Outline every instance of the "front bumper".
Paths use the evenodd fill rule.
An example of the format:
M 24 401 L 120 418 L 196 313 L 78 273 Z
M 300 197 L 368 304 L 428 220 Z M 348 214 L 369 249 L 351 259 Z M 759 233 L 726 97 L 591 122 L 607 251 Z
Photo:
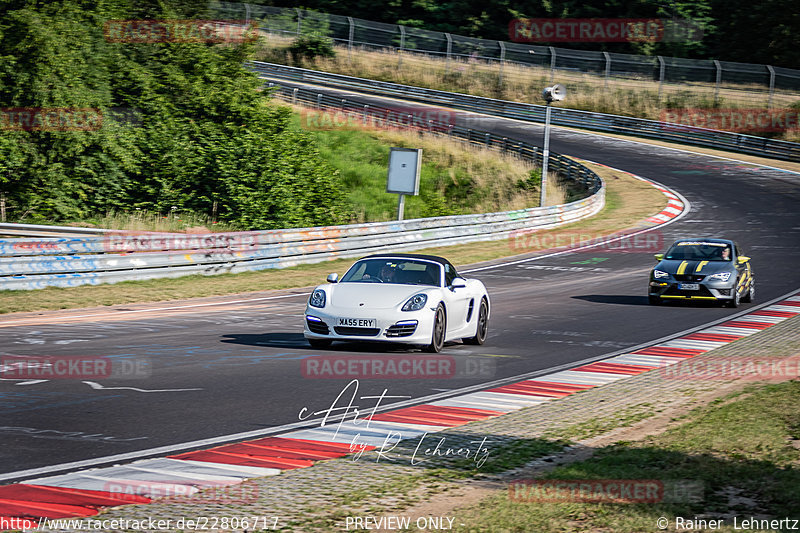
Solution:
M 391 316 L 381 317 L 368 311 L 354 311 L 350 309 L 338 312 L 334 309 L 322 309 L 307 307 L 304 317 L 304 338 L 309 339 L 358 342 L 389 342 L 407 344 L 428 344 L 432 341 L 434 310 L 426 307 L 418 311 L 408 312 L 400 312 Z M 340 318 L 375 320 L 375 324 L 352 325 L 340 324 Z
M 651 280 L 649 284 L 648 291 L 649 296 L 656 297 L 666 300 L 690 300 L 725 301 L 734 299 L 736 290 L 735 281 L 730 281 L 726 282 L 713 280 L 714 281 L 683 282 L 672 280 L 663 281 L 659 280 Z M 681 285 L 691 283 L 698 286 L 698 290 L 686 290 L 681 288 Z

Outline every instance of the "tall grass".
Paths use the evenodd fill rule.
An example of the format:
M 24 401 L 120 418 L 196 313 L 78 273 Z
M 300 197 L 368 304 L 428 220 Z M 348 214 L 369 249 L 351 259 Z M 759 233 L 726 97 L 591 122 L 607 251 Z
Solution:
M 405 202 L 405 218 L 413 218 L 510 210 L 538 206 L 541 172 L 530 163 L 518 158 L 442 136 L 414 131 L 365 126 L 357 121 L 350 121 L 335 127 L 319 127 L 326 120 L 319 120 L 319 111 L 294 106 L 298 112 L 295 125 L 309 131 L 315 138 L 321 154 L 340 172 L 342 187 L 346 189 L 355 214 L 353 222 L 371 222 L 395 219 L 398 200 L 397 195 L 385 192 L 390 147 L 421 148 L 423 162 L 420 179 L 420 195 L 407 196 Z M 548 181 L 548 204 L 561 203 L 567 194 L 554 178 Z
M 333 58 L 319 58 L 294 62 L 287 52 L 291 39 L 269 36 L 260 40 L 256 55 L 256 59 L 347 75 L 520 102 L 541 103 L 540 93 L 543 88 L 556 82 L 564 84 L 568 91 L 568 99 L 562 106 L 574 109 L 661 121 L 664 110 L 680 108 L 766 108 L 768 100 L 764 86 L 723 84 L 717 92 L 713 84 L 701 83 L 665 83 L 661 86 L 652 80 L 611 78 L 606 80 L 601 76 L 574 71 L 558 70 L 554 78 L 548 68 L 508 63 L 503 66 L 502 77 L 498 62 L 456 58 L 448 60 L 432 56 L 354 48 L 350 51 L 344 46 L 336 46 L 337 55 Z M 800 92 L 775 90 L 772 107 L 800 109 Z M 800 129 L 792 129 L 782 132 L 769 132 L 764 135 L 791 141 L 800 141 Z

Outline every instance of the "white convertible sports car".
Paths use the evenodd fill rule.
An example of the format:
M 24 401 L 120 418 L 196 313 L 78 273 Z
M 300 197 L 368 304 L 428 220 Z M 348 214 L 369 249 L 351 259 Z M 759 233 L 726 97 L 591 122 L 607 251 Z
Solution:
M 461 278 L 451 263 L 441 257 L 411 254 L 378 254 L 359 259 L 339 280 L 337 274 L 329 274 L 327 283 L 314 288 L 306 306 L 304 335 L 312 347 L 328 347 L 333 340 L 348 341 L 382 341 L 425 346 L 427 351 L 439 352 L 446 341 L 462 339 L 469 344 L 483 344 L 487 335 L 490 304 L 486 288 L 480 280 Z

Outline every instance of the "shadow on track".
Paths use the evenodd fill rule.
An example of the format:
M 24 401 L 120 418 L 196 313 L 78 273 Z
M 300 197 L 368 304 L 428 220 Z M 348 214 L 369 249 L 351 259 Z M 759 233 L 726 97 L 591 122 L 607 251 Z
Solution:
M 595 303 L 613 304 L 622 305 L 636 305 L 645 306 L 649 305 L 648 302 L 647 297 L 643 296 L 627 295 L 581 295 L 579 296 L 572 296 L 572 298 Z

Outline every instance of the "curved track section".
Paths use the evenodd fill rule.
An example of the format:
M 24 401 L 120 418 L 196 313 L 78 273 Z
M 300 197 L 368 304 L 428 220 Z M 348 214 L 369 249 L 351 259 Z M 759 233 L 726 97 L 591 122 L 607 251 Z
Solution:
M 421 357 L 418 353 L 372 346 L 341 345 L 324 352 L 309 349 L 302 338 L 301 318 L 307 293 L 301 290 L 272 295 L 194 303 L 12 317 L 0 323 L 5 357 L 103 356 L 147 370 L 140 375 L 75 376 L 71 379 L 5 379 L 0 381 L 5 421 L 0 430 L 3 479 L 7 482 L 49 477 L 84 466 L 99 466 L 153 456 L 178 455 L 226 443 L 305 429 L 336 401 L 354 377 L 311 372 L 314 363 L 333 358 L 381 360 Z M 578 365 L 602 378 L 602 374 L 619 375 L 678 356 L 676 349 L 706 349 L 782 317 L 771 313 L 794 313 L 797 299 L 786 295 L 800 286 L 800 275 L 794 266 L 800 258 L 800 176 L 792 173 L 587 134 L 556 130 L 550 140 L 554 151 L 600 162 L 647 177 L 681 192 L 693 207 L 686 216 L 651 230 L 661 248 L 675 238 L 691 235 L 722 235 L 736 239 L 753 258 L 760 301 L 781 298 L 780 308 L 758 310 L 757 317 L 740 318 L 736 310 L 707 306 L 646 306 L 646 275 L 653 262 L 651 249 L 641 253 L 594 247 L 501 262 L 473 271 L 487 286 L 494 301 L 489 338 L 484 346 L 449 345 L 441 355 L 455 364 L 450 374 L 423 373 L 404 380 L 361 374 L 353 394 L 360 409 L 371 409 L 381 397 L 379 412 L 401 408 L 407 423 L 425 426 L 434 414 L 413 406 L 425 402 L 453 402 L 487 387 L 520 386 L 515 381 L 537 379 L 522 396 L 550 397 L 582 382 L 559 381 L 551 374 Z M 482 117 L 486 128 L 506 136 L 536 142 L 541 139 L 541 127 Z M 449 408 L 438 413 L 438 423 L 465 418 L 467 409 L 500 411 L 500 405 L 436 405 Z M 642 345 L 653 340 L 687 335 L 701 335 L 679 341 L 665 339 L 657 353 L 641 353 Z M 612 357 L 623 357 L 601 367 L 591 362 Z M 375 99 L 349 94 L 368 103 Z M 384 420 L 389 427 L 398 420 Z

